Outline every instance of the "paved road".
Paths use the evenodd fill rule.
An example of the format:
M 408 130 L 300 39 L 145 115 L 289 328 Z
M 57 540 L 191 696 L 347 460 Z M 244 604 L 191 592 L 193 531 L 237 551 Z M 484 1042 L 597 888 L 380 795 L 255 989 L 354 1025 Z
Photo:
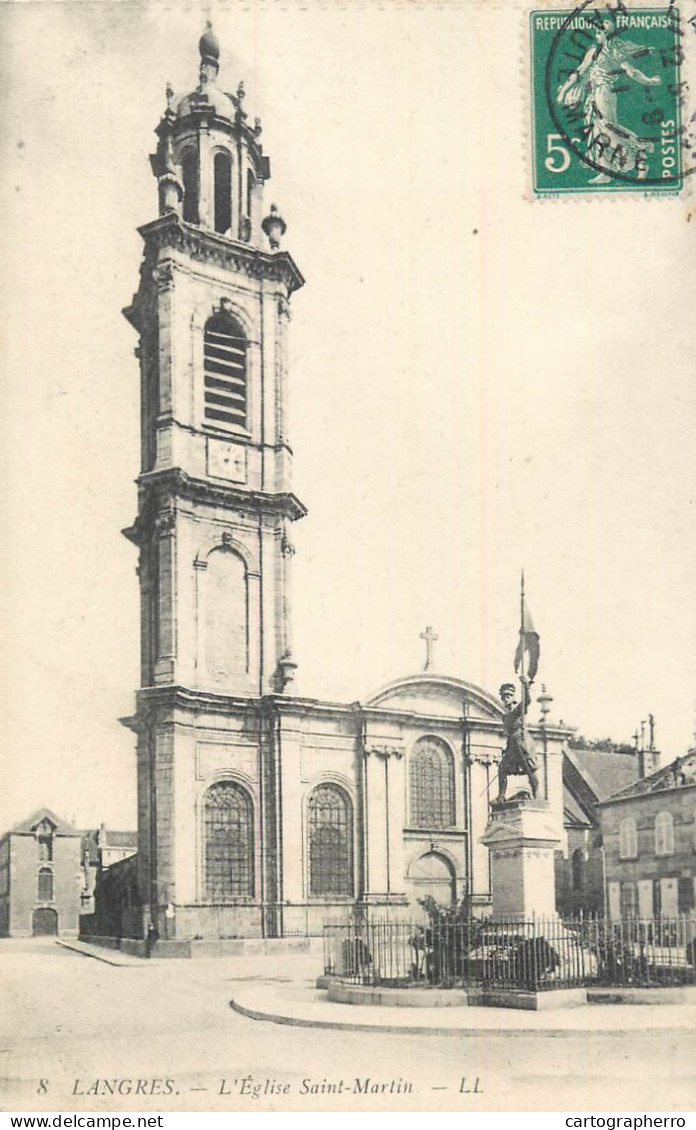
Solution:
M 696 1035 L 630 1033 L 620 1040 L 596 1034 L 564 1038 L 432 1037 L 290 1028 L 249 1020 L 227 1007 L 234 983 L 238 978 L 282 979 L 314 970 L 319 958 L 295 957 L 162 962 L 117 968 L 39 939 L 25 942 L 0 941 L 0 1071 L 1 1105 L 4 1110 L 122 1111 L 213 1110 L 401 1111 L 466 1110 L 688 1111 L 694 1110 Z M 646 1026 L 654 1006 L 644 1006 Z

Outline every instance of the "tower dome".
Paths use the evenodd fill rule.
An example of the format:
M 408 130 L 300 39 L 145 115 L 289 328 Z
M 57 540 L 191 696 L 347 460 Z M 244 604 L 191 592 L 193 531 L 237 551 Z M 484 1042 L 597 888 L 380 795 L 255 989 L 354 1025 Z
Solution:
M 212 25 L 208 22 L 205 30 L 199 41 L 199 50 L 202 61 L 218 63 L 220 54 L 220 47 L 219 42 L 212 29 Z

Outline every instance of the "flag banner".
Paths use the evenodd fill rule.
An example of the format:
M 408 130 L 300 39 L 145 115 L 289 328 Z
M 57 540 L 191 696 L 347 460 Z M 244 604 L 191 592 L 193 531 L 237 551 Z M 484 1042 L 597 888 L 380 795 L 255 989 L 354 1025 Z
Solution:
M 538 667 L 540 652 L 540 643 L 539 636 L 535 628 L 525 599 L 523 598 L 522 603 L 521 622 L 518 645 L 516 650 L 514 664 L 516 672 L 522 672 L 528 676 L 531 682 L 535 677 Z

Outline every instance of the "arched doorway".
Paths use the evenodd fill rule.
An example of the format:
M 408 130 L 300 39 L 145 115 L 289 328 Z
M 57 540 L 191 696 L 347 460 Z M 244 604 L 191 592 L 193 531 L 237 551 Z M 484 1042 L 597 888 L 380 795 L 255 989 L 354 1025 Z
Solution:
M 454 903 L 456 896 L 456 888 L 454 870 L 449 860 L 445 857 L 435 852 L 428 852 L 414 861 L 409 867 L 408 878 L 414 900 L 421 899 L 430 896 L 442 905 L 450 905 Z
M 52 908 L 42 907 L 34 910 L 32 921 L 32 930 L 33 936 L 58 935 L 58 916 L 56 910 Z

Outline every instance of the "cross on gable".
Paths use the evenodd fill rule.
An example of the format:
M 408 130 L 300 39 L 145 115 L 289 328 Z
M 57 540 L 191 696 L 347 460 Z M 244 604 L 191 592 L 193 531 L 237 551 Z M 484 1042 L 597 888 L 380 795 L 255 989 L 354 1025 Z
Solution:
M 433 659 L 434 642 L 438 640 L 439 636 L 434 632 L 432 626 L 427 626 L 424 632 L 420 633 L 420 638 L 424 640 L 426 644 L 426 658 L 424 668 L 425 672 L 432 667 Z

